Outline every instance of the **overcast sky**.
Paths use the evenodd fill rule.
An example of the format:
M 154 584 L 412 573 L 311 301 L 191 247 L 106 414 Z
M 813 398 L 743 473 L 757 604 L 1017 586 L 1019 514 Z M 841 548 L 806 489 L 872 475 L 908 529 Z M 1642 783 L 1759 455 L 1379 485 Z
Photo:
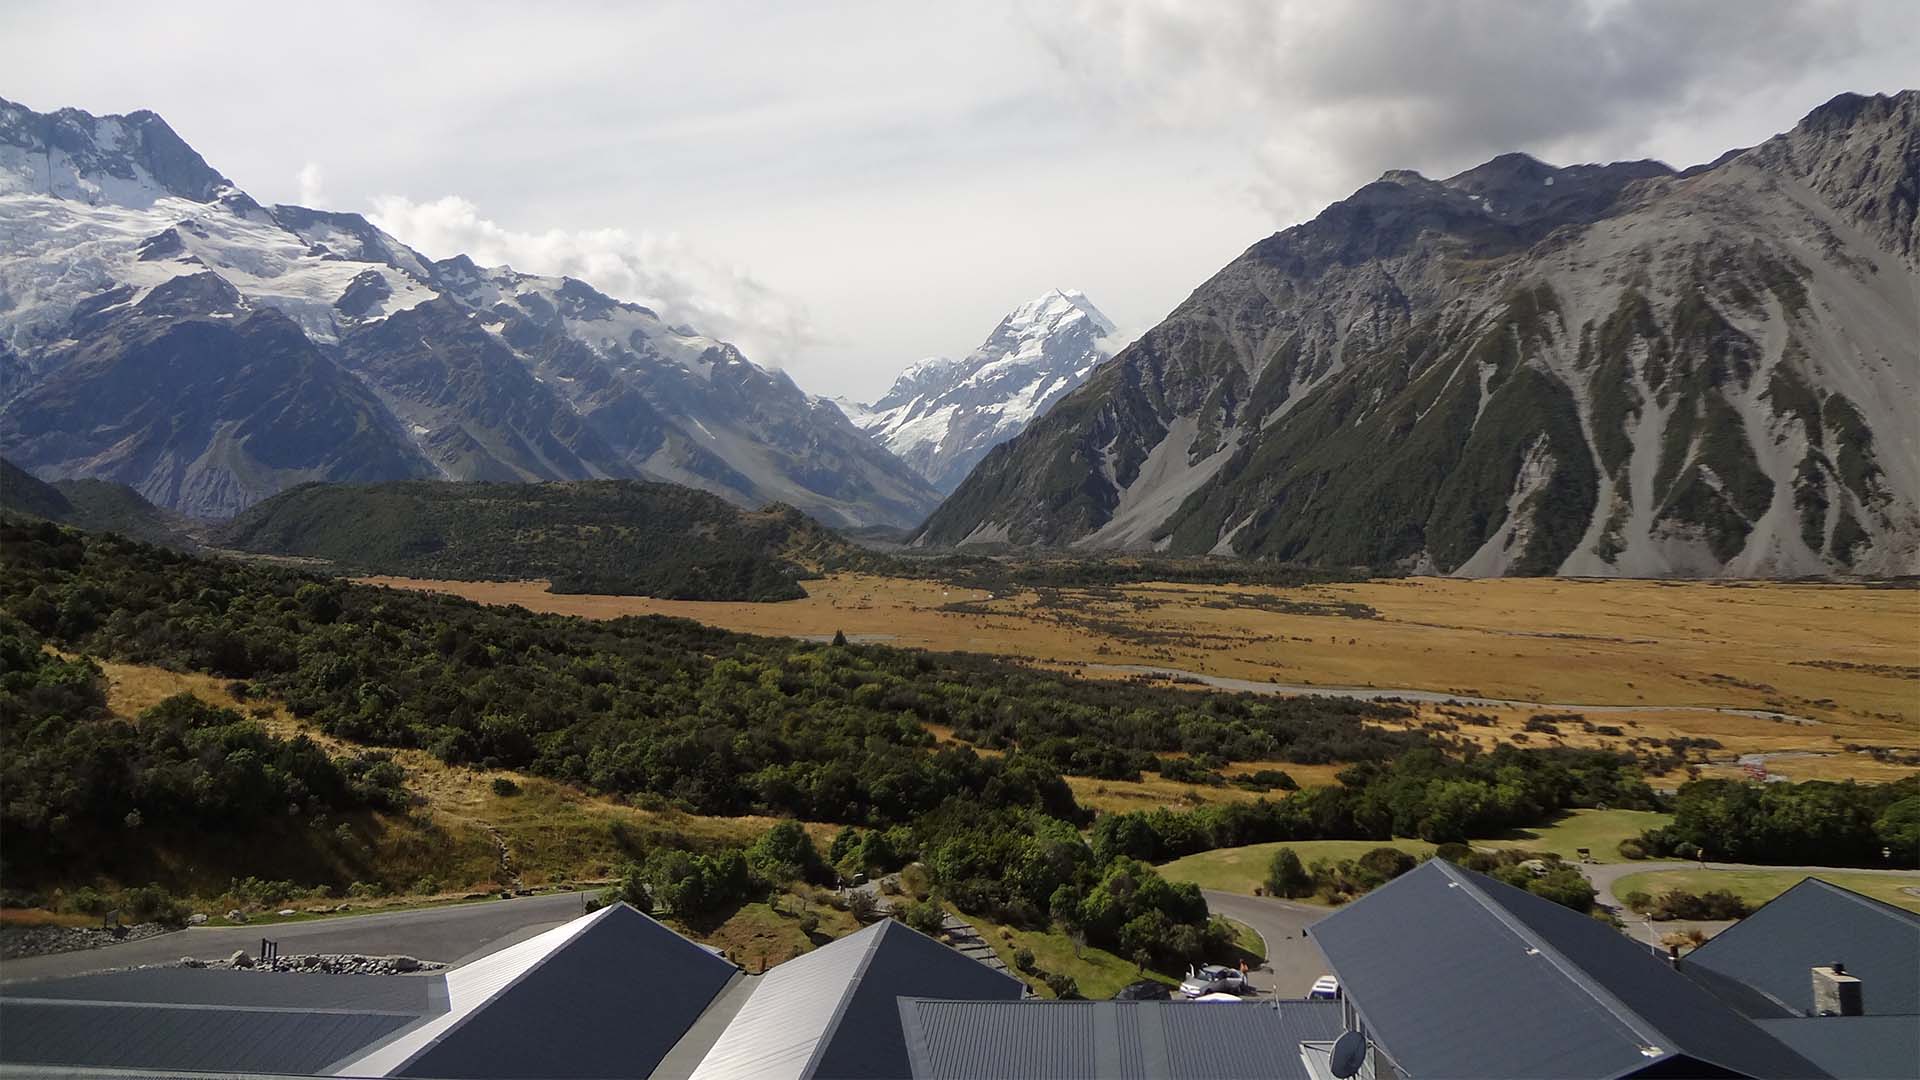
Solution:
M 435 258 L 466 251 L 482 261 L 576 276 L 738 342 L 760 363 L 787 368 L 807 390 L 872 400 L 908 361 L 969 351 L 1011 307 L 1052 287 L 1081 287 L 1128 335 L 1152 325 L 1214 271 L 1262 236 L 1307 218 L 1390 167 L 1444 176 L 1511 149 L 1558 163 L 1656 156 L 1681 167 L 1766 138 L 1840 90 L 1889 91 L 1920 83 L 1920 19 L 1911 0 L 1106 0 L 1083 2 L 529 4 L 124 5 L 8 1 L 0 10 L 0 94 L 42 110 L 71 105 L 99 113 L 151 108 L 255 198 L 362 212 Z

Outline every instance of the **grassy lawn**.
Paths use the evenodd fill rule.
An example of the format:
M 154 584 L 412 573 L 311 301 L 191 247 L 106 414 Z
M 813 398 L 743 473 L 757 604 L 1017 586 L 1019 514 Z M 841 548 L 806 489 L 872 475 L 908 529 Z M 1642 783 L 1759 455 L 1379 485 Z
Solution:
M 1920 872 L 1898 875 L 1839 873 L 1804 874 L 1797 871 L 1688 869 L 1644 872 L 1625 876 L 1613 884 L 1614 897 L 1623 899 L 1629 892 L 1640 891 L 1656 896 L 1670 890 L 1678 889 L 1698 894 L 1717 889 L 1730 891 L 1756 906 L 1780 894 L 1811 875 L 1893 905 L 1920 913 L 1920 897 L 1901 891 L 1907 887 L 1920 887 Z
M 1377 847 L 1393 847 L 1417 855 L 1430 855 L 1435 845 L 1412 839 L 1398 839 L 1391 841 L 1341 840 L 1276 842 L 1202 852 L 1158 866 L 1159 872 L 1170 881 L 1191 881 L 1204 888 L 1250 895 L 1264 880 L 1273 852 L 1281 847 L 1291 847 L 1307 865 L 1318 859 L 1335 860 L 1356 858 Z
M 1556 853 L 1570 861 L 1577 860 L 1577 849 L 1587 847 L 1596 863 L 1614 863 L 1624 861 L 1617 852 L 1620 841 L 1636 837 L 1645 831 L 1671 824 L 1673 815 L 1647 811 L 1578 809 L 1566 813 L 1551 825 L 1519 830 L 1498 838 L 1473 841 L 1477 847 L 1521 847 L 1530 850 Z
M 1081 996 L 1090 1000 L 1105 1000 L 1130 983 L 1146 978 L 1174 985 L 1176 980 L 1154 971 L 1141 972 L 1131 961 L 1090 945 L 1080 947 L 1077 956 L 1072 942 L 1066 933 L 1056 928 L 1040 931 L 1023 930 L 996 924 L 979 917 L 963 915 L 979 932 L 1012 973 L 1027 983 L 1039 997 L 1050 998 L 1054 996 L 1039 974 L 1028 974 L 1018 971 L 1014 959 L 1016 951 L 1023 947 L 1032 952 L 1037 972 L 1066 974 L 1074 978 Z
M 1197 853 L 1162 865 L 1157 869 L 1170 880 L 1195 882 L 1204 888 L 1250 895 L 1263 881 L 1274 850 L 1284 846 L 1292 848 L 1304 863 L 1357 858 L 1375 847 L 1391 846 L 1418 856 L 1431 854 L 1435 845 L 1415 839 L 1396 839 L 1391 841 L 1349 840 L 1273 842 Z M 1477 847 L 1521 847 L 1531 850 L 1557 853 L 1569 860 L 1577 859 L 1577 848 L 1588 847 L 1596 862 L 1620 862 L 1618 842 L 1671 822 L 1671 815 L 1653 812 L 1622 810 L 1575 810 L 1563 815 L 1551 825 L 1516 831 L 1498 838 L 1473 841 Z
M 1264 963 L 1266 956 L 1266 946 L 1264 940 L 1257 931 L 1245 924 L 1229 918 L 1222 917 L 1235 931 L 1237 947 L 1249 955 L 1249 963 L 1259 962 Z

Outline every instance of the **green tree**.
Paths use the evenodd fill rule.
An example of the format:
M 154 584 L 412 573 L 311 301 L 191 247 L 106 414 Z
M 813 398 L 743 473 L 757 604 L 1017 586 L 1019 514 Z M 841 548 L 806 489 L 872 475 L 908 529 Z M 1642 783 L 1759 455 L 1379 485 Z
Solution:
M 1920 794 L 1891 803 L 1875 822 L 1875 833 L 1892 854 L 1903 863 L 1920 862 Z
M 755 874 L 768 884 L 778 887 L 797 880 L 822 881 L 826 878 L 825 865 L 804 828 L 798 822 L 784 821 L 776 824 L 763 834 L 747 852 L 747 860 Z
M 1281 847 L 1274 852 L 1270 860 L 1265 886 L 1270 895 L 1290 898 L 1312 895 L 1314 883 L 1295 851 L 1289 847 Z

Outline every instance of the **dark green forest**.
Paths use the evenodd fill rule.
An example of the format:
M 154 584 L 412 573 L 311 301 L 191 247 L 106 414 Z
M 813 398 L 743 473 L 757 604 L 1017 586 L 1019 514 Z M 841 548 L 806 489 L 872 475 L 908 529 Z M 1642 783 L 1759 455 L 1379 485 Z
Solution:
M 639 595 L 695 600 L 777 601 L 805 596 L 799 581 L 830 561 L 845 560 L 854 550 L 848 543 L 789 506 L 748 512 L 703 491 L 673 485 L 620 480 L 555 483 L 502 483 L 411 481 L 363 485 L 313 483 L 296 487 L 252 506 L 218 531 L 218 544 L 251 553 L 322 558 L 344 571 L 400 576 L 468 580 L 549 579 L 555 592 Z

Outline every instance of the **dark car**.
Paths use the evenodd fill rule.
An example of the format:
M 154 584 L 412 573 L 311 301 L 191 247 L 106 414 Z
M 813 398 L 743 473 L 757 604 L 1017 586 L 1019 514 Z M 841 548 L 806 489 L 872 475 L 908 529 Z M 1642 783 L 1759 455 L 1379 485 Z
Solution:
M 1166 1000 L 1170 999 L 1170 988 L 1164 983 L 1150 979 L 1137 981 L 1126 986 L 1114 994 L 1113 1000 L 1133 1001 Z

